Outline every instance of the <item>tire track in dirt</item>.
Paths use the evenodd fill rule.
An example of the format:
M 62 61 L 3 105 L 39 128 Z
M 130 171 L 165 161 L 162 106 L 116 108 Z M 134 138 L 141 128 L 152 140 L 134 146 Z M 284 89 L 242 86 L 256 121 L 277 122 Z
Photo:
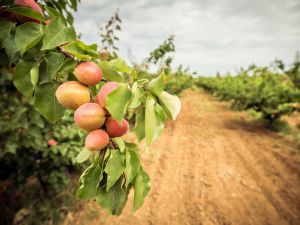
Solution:
M 130 212 L 133 194 L 129 195 L 129 203 L 125 208 L 121 217 L 106 217 L 101 209 L 100 215 L 88 223 L 82 222 L 86 214 L 82 213 L 69 224 L 89 224 L 160 225 L 185 225 L 192 224 L 199 225 L 228 224 L 255 225 L 295 225 L 300 223 L 300 155 L 291 152 L 296 148 L 295 144 L 276 134 L 252 122 L 247 114 L 230 110 L 227 103 L 219 102 L 204 92 L 187 90 L 182 96 L 182 110 L 177 120 L 168 123 L 162 136 L 147 152 L 140 151 L 144 166 L 151 178 L 151 190 L 142 208 L 133 215 Z M 91 201 L 92 208 L 96 204 Z

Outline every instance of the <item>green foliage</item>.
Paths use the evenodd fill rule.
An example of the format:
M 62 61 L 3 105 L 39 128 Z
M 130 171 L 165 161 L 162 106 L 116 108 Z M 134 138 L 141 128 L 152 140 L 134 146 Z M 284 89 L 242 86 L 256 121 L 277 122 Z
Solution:
M 280 60 L 275 60 L 275 64 L 281 71 L 289 76 L 291 80 L 298 89 L 300 89 L 300 55 L 298 51 L 295 56 L 294 62 L 288 67 L 286 67 L 284 63 Z
M 59 208 L 47 208 L 53 199 L 57 206 L 66 204 L 60 201 L 56 196 L 69 181 L 69 172 L 77 168 L 74 158 L 82 147 L 82 139 L 85 134 L 74 125 L 70 112 L 66 112 L 65 117 L 54 125 L 39 114 L 17 91 L 13 85 L 12 80 L 13 75 L 4 69 L 1 69 L 0 83 L 1 97 L 0 105 L 2 110 L 0 116 L 0 143 L 1 147 L 0 162 L 0 190 L 7 181 L 10 185 L 3 194 L 7 198 L 19 199 L 12 205 L 7 205 L 10 213 L 14 213 L 23 207 L 30 207 L 28 220 L 33 218 L 37 219 L 37 214 L 41 218 L 53 219 L 50 211 L 59 215 Z M 6 208 L 1 208 L 0 218 L 1 224 L 11 224 L 11 220 L 14 215 L 5 213 L 8 209 Z M 27 189 L 28 180 L 36 180 L 37 182 L 36 189 L 32 190 Z M 16 193 L 29 192 L 30 196 L 24 196 L 20 199 Z M 49 139 L 58 144 L 52 146 L 48 144 Z M 29 224 L 38 224 L 37 221 Z
M 44 36 L 43 41 L 43 45 L 41 50 L 45 50 L 52 49 L 56 47 L 76 40 L 76 34 L 74 29 L 72 26 L 68 26 L 62 21 L 61 17 L 53 17 L 51 23 L 46 27 Z
M 52 8 L 54 9 L 50 12 L 53 14 L 53 13 L 57 15 L 58 14 L 64 15 L 61 17 L 67 20 L 66 21 L 70 24 L 73 24 L 73 18 L 71 10 L 76 11 L 77 11 L 78 3 L 80 3 L 80 0 L 45 0 L 40 3 Z
M 75 57 L 79 61 L 86 61 L 99 58 L 99 55 L 96 50 L 97 50 L 97 46 L 93 45 L 88 46 L 79 40 L 75 40 L 77 41 L 74 41 L 62 46 L 61 49 L 64 52 L 66 52 L 71 55 Z
M 123 117 L 124 117 L 126 111 L 129 104 L 132 99 L 132 93 L 130 89 L 128 88 L 127 84 L 119 84 L 117 88 L 113 91 L 107 95 L 107 97 L 106 101 L 107 107 L 106 107 L 109 112 L 117 121 L 121 122 Z
M 134 179 L 137 175 L 139 171 L 140 167 L 140 162 L 138 158 L 138 156 L 135 150 L 129 149 L 131 150 L 127 150 L 125 154 L 126 165 L 125 169 L 124 173 L 125 171 L 126 182 L 125 186 L 128 187 L 129 185 Z
M 64 114 L 65 109 L 59 104 L 55 96 L 55 92 L 57 88 L 58 85 L 52 82 L 48 82 L 40 85 L 36 88 L 35 92 L 34 105 L 37 111 L 38 111 L 45 117 L 54 122 L 60 119 Z
M 174 36 L 172 35 L 169 37 L 157 48 L 151 52 L 149 58 L 147 58 L 147 62 L 156 64 L 161 60 L 165 59 L 166 55 L 175 51 L 175 46 L 173 42 L 174 42 Z M 172 60 L 172 58 L 168 57 L 165 61 L 165 62 L 167 66 L 171 64 Z
M 26 23 L 22 25 L 17 27 L 15 37 L 15 42 L 17 46 L 20 51 L 21 56 L 22 55 L 37 44 L 42 37 L 43 35 L 43 31 L 44 27 L 39 24 L 35 23 L 31 22 L 33 23 Z
M 100 161 L 102 163 L 100 160 L 100 157 L 93 162 L 93 164 L 88 167 L 82 174 L 79 180 L 80 184 L 80 186 L 77 191 L 77 197 L 80 199 L 88 199 L 93 197 L 96 195 L 98 186 L 103 176 L 102 166 L 99 165 Z
M 161 75 L 156 78 L 153 79 L 149 82 L 148 87 L 148 88 L 154 95 L 159 96 L 160 96 L 163 90 L 163 80 L 165 76 L 164 72 L 162 73 L 161 74 Z
M 133 208 L 132 211 L 134 212 L 143 204 L 145 196 L 149 193 L 150 189 L 150 179 L 148 175 L 143 169 L 141 167 L 134 181 L 133 188 L 134 186 L 135 191 Z
M 150 144 L 152 143 L 155 137 L 155 133 L 157 125 L 155 114 L 154 105 L 155 105 L 155 101 L 152 96 L 148 96 L 146 101 L 145 112 L 145 121 L 147 121 L 145 124 L 145 135 L 147 143 Z
M 246 110 L 251 109 L 262 114 L 262 117 L 272 123 L 279 119 L 283 115 L 291 113 L 294 111 L 299 110 L 300 92 L 286 74 L 279 74 L 272 72 L 266 68 L 259 68 L 253 67 L 246 71 L 241 71 L 241 73 L 236 76 L 232 76 L 205 78 L 199 78 L 198 85 L 213 93 L 222 100 L 231 100 L 234 108 Z
M 166 91 L 172 94 L 178 94 L 184 90 L 192 87 L 193 86 L 195 82 L 195 78 L 192 77 L 189 73 L 189 69 L 187 68 L 183 70 L 182 67 L 182 65 L 181 64 L 175 72 L 171 72 L 166 78 L 165 85 L 164 87 Z

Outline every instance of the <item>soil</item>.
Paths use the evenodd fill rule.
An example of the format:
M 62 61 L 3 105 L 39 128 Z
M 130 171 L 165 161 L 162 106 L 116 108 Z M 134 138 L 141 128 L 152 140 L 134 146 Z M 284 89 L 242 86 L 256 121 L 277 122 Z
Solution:
M 145 200 L 144 205 L 134 214 L 130 213 L 133 195 L 132 193 L 121 217 L 109 217 L 93 202 L 87 203 L 82 211 L 75 215 L 70 215 L 65 224 L 80 224 L 99 225 L 103 224 L 134 225 L 185 225 L 190 224 L 201 225 L 221 224 L 262 225 L 300 225 L 300 155 L 296 144 L 256 123 L 248 114 L 231 110 L 228 103 L 220 102 L 204 92 L 187 90 L 181 95 L 182 109 L 177 120 L 168 123 L 162 136 L 150 149 L 141 152 L 143 164 L 151 179 L 151 192 Z

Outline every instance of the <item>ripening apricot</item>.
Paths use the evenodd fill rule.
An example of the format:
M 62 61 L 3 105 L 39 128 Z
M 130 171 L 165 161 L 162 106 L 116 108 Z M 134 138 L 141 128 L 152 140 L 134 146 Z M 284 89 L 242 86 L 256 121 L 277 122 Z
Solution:
M 95 102 L 100 104 L 103 107 L 107 106 L 106 105 L 106 96 L 118 87 L 118 83 L 114 82 L 109 82 L 105 84 L 104 84 L 95 98 Z
M 82 62 L 84 63 L 80 63 L 75 69 L 74 73 L 79 82 L 90 86 L 98 84 L 101 81 L 102 77 L 102 72 L 100 68 L 98 67 L 96 63 L 92 62 Z
M 43 12 L 40 6 L 33 0 L 15 0 L 14 3 L 16 5 L 28 7 L 32 8 L 34 10 L 40 14 L 43 15 Z M 28 17 L 19 15 L 17 13 L 16 17 L 21 23 L 30 22 L 39 22 L 39 21 Z
M 109 136 L 113 138 L 114 137 L 118 137 L 122 136 L 126 133 L 128 132 L 129 126 L 128 122 L 124 119 L 122 119 L 121 124 L 114 118 L 112 117 L 108 117 L 105 122 L 105 124 L 106 130 Z
M 82 105 L 75 111 L 74 116 L 75 123 L 76 123 L 78 127 L 87 131 L 98 129 L 104 124 L 105 120 L 105 116 L 106 112 L 105 111 L 99 104 L 95 103 L 86 103 Z
M 60 104 L 67 108 L 73 109 L 77 109 L 80 106 L 86 103 L 90 102 L 90 92 L 88 87 L 84 85 L 77 81 L 69 81 L 60 85 L 57 89 L 55 94 L 57 99 Z
M 90 132 L 87 136 L 85 140 L 85 146 L 88 150 L 93 151 L 95 151 L 103 149 L 108 145 L 109 141 L 109 137 L 107 133 L 103 130 L 97 129 L 99 130 L 94 130 Z

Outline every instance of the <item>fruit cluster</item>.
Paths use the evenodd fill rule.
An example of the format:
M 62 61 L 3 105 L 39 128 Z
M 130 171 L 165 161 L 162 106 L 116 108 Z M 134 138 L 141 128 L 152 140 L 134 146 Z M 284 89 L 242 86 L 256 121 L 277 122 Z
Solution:
M 60 104 L 67 108 L 75 110 L 74 116 L 74 120 L 78 127 L 88 132 L 88 134 L 85 140 L 85 146 L 87 150 L 94 151 L 103 149 L 110 143 L 110 138 L 119 137 L 125 134 L 129 128 L 128 122 L 124 119 L 122 121 L 120 125 L 117 120 L 111 116 L 105 108 L 106 106 L 106 98 L 109 93 L 118 88 L 118 83 L 114 82 L 108 82 L 104 84 L 94 99 L 91 96 L 89 86 L 97 85 L 102 79 L 102 70 L 93 62 L 82 62 L 75 68 L 74 73 L 78 81 L 69 81 L 62 84 L 56 89 L 56 98 Z
M 22 24 L 28 22 L 33 22 L 40 23 L 38 20 L 25 16 L 9 12 L 4 10 L 0 12 L 0 18 L 4 18 L 9 20 L 10 21 L 22 23 Z M 35 2 L 35 0 L 14 0 L 13 3 L 15 6 L 19 6 L 26 7 L 30 8 L 35 11 L 39 14 L 43 16 L 44 16 L 44 14 L 41 7 L 40 7 L 38 3 Z M 48 20 L 44 21 L 45 24 L 48 25 L 51 23 L 51 20 Z

